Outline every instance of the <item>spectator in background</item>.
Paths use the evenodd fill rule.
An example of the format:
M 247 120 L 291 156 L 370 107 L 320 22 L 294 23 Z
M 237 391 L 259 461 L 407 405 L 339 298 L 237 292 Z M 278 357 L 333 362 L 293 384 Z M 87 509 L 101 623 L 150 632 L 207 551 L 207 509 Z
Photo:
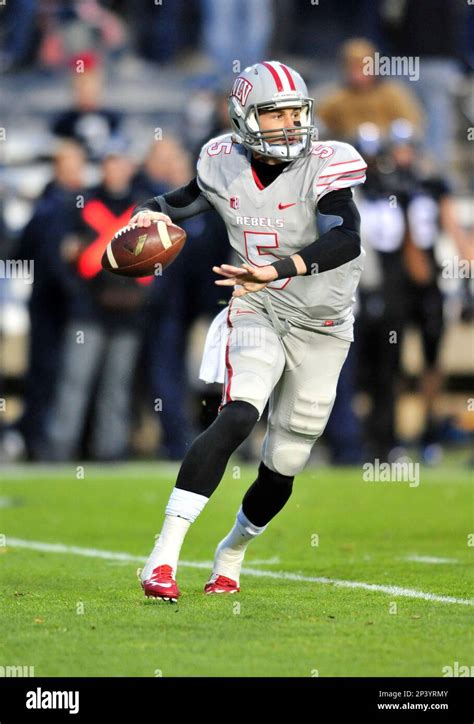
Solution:
M 436 408 L 442 388 L 443 378 L 439 362 L 439 351 L 444 329 L 443 308 L 443 298 L 439 285 L 440 266 L 434 253 L 442 230 L 448 234 L 454 243 L 458 257 L 470 261 L 474 258 L 471 244 L 466 233 L 458 222 L 450 187 L 444 176 L 427 176 L 423 173 L 421 148 L 412 127 L 405 121 L 397 121 L 392 125 L 389 137 L 389 153 L 395 167 L 390 177 L 390 184 L 405 213 L 406 223 L 406 234 L 402 250 L 403 266 L 403 286 L 401 290 L 405 315 L 405 325 L 416 326 L 421 336 L 424 363 L 419 381 L 419 385 L 423 406 L 423 429 L 420 440 L 425 461 L 430 462 L 433 455 L 438 456 L 437 446 L 441 442 L 439 413 Z
M 398 444 L 395 423 L 395 407 L 400 378 L 400 351 L 404 320 L 403 297 L 403 269 L 402 248 L 406 232 L 406 226 L 403 208 L 396 201 L 394 189 L 385 171 L 380 131 L 374 124 L 366 123 L 359 127 L 355 145 L 367 163 L 366 182 L 355 194 L 355 200 L 361 216 L 361 240 L 366 256 L 358 290 L 358 305 L 354 338 L 358 385 L 369 397 L 369 409 L 363 420 L 364 434 L 364 452 L 367 457 L 392 461 Z
M 37 13 L 37 0 L 15 0 L 15 2 L 2 2 L 3 8 L 1 8 L 4 31 L 3 40 L 3 47 L 0 53 L 0 72 L 6 72 L 22 65 L 27 59 L 32 47 Z
M 182 459 L 195 435 L 196 413 L 191 409 L 187 368 L 187 346 L 190 329 L 199 316 L 214 317 L 219 310 L 219 300 L 228 301 L 228 293 L 224 293 L 214 282 L 212 268 L 224 254 L 228 256 L 228 243 L 225 228 L 215 212 L 209 212 L 183 222 L 182 227 L 186 230 L 188 237 L 186 243 L 177 258 L 153 284 L 151 302 L 146 329 L 146 357 L 153 403 L 159 411 L 159 419 L 163 432 L 160 456 L 175 460 Z M 188 153 L 177 140 L 169 135 L 161 141 L 157 141 L 152 147 L 144 165 L 144 173 L 140 174 L 141 181 L 140 190 L 141 195 L 146 189 L 142 182 L 148 177 L 148 197 L 185 185 L 192 176 L 191 160 Z
M 62 340 L 67 317 L 67 303 L 69 295 L 69 269 L 61 254 L 61 246 L 68 243 L 71 235 L 76 235 L 80 225 L 78 207 L 78 200 L 83 198 L 85 161 L 83 149 L 74 142 L 62 142 L 54 157 L 54 175 L 38 201 L 32 217 L 23 232 L 16 255 L 20 259 L 34 260 L 34 280 L 32 292 L 29 302 L 30 328 L 28 369 L 25 384 L 25 408 L 19 427 L 25 439 L 28 457 L 33 460 L 44 460 L 46 456 L 46 432 L 60 369 Z
M 352 39 L 343 44 L 341 51 L 344 79 L 342 86 L 322 99 L 317 108 L 318 117 L 323 122 L 327 135 L 343 140 L 351 140 L 356 137 L 358 127 L 365 122 L 374 123 L 383 134 L 387 133 L 391 123 L 398 118 L 406 118 L 420 131 L 423 124 L 423 113 L 415 97 L 402 85 L 385 77 L 366 73 L 367 58 L 374 57 L 377 48 L 369 41 L 364 39 Z
M 186 153 L 180 143 L 174 137 L 167 136 L 161 140 L 154 142 L 149 149 L 142 166 L 133 179 L 134 193 L 138 198 L 143 198 L 143 194 L 150 196 L 155 196 L 164 193 L 174 186 L 178 168 L 181 163 L 186 162 Z
M 219 136 L 225 133 L 231 132 L 229 121 L 228 108 L 228 89 L 233 85 L 233 80 L 226 79 L 225 86 L 219 85 L 214 91 L 212 99 L 211 111 L 209 115 L 209 125 L 205 132 L 199 139 L 197 145 L 193 147 L 193 155 L 197 158 L 204 143 L 210 138 Z M 189 118 L 189 123 L 192 124 L 192 118 Z
M 463 31 L 468 22 L 468 14 L 473 19 L 474 11 L 470 3 L 463 0 L 407 0 L 397 6 L 397 11 L 386 25 L 387 36 L 392 40 L 392 52 L 396 55 L 410 56 L 420 58 L 420 78 L 413 86 L 426 111 L 427 123 L 425 145 L 438 165 L 438 171 L 444 173 L 449 168 L 450 146 L 456 135 L 455 120 L 456 116 L 455 97 L 461 81 L 461 61 L 468 62 L 472 46 L 468 46 L 468 36 L 463 36 Z
M 364 124 L 360 127 L 357 147 L 368 163 L 366 184 L 357 191 L 357 203 L 361 216 L 361 240 L 367 254 L 359 288 L 359 312 L 356 317 L 356 344 L 360 382 L 370 395 L 372 406 L 366 421 L 366 439 L 369 452 L 383 460 L 389 458 L 397 444 L 395 425 L 395 398 L 400 376 L 400 350 L 407 325 L 413 325 L 418 329 L 421 337 L 424 365 L 419 384 L 423 410 L 420 440 L 425 461 L 430 463 L 434 444 L 440 442 L 440 426 L 436 416 L 436 404 L 441 390 L 442 378 L 438 357 L 443 330 L 443 298 L 438 285 L 439 267 L 434 253 L 442 229 L 454 240 L 460 258 L 472 258 L 472 248 L 465 233 L 457 221 L 449 188 L 444 178 L 425 175 L 422 168 L 420 148 L 412 126 L 404 118 L 392 123 L 383 146 L 380 141 L 380 133 L 373 124 Z
M 207 0 L 202 0 L 202 26 L 203 50 L 212 61 L 216 71 L 223 75 L 238 72 L 247 66 L 259 61 L 266 56 L 271 34 L 273 27 L 273 5 L 272 0 Z M 233 68 L 236 61 L 240 64 L 238 68 Z
M 228 88 L 232 85 L 235 78 L 228 79 L 224 82 L 218 81 L 214 75 L 205 75 L 192 80 L 189 90 L 189 99 L 185 106 L 182 121 L 182 134 L 187 147 L 191 149 L 194 159 L 198 156 L 204 142 L 210 137 L 214 137 L 230 131 L 227 107 Z
M 151 2 L 147 0 L 135 0 L 129 11 L 132 15 L 136 38 L 136 49 L 139 54 L 148 59 L 163 64 L 172 63 L 180 51 L 186 43 L 187 24 L 184 17 L 189 3 L 182 0 L 176 0 L 160 2 Z
M 100 260 L 108 242 L 118 230 L 127 223 L 135 201 L 130 183 L 135 168 L 118 141 L 107 146 L 102 164 L 103 179 L 101 184 L 89 192 L 82 213 L 84 227 L 80 244 L 66 250 L 75 272 L 70 294 L 70 316 L 65 332 L 63 365 L 59 376 L 58 389 L 49 432 L 50 457 L 55 460 L 69 460 L 79 455 L 89 408 L 93 407 L 89 448 L 93 458 L 101 461 L 118 460 L 126 457 L 128 451 L 132 382 L 143 333 L 144 307 L 149 287 L 136 280 L 114 275 L 101 270 Z
M 84 53 L 93 48 L 112 60 L 119 58 L 126 46 L 125 26 L 115 13 L 106 8 L 99 0 L 41 0 L 37 1 L 39 19 L 38 23 L 41 34 L 39 46 L 37 53 L 39 64 L 46 69 L 55 69 L 62 68 L 73 53 Z
M 343 42 L 356 34 L 367 38 L 378 44 L 381 40 L 379 29 L 380 13 L 383 3 L 372 0 L 350 0 L 350 6 L 346 0 L 332 0 L 328 2 L 312 0 L 273 0 L 275 17 L 275 27 L 277 31 L 273 34 L 272 47 L 276 50 L 270 55 L 278 57 L 284 53 L 311 58 L 311 65 L 322 67 L 331 74 L 334 63 L 334 50 Z
M 73 138 L 83 145 L 90 159 L 98 160 L 108 142 L 119 130 L 121 119 L 119 114 L 103 107 L 102 98 L 104 76 L 98 57 L 91 53 L 86 53 L 75 57 L 70 62 L 73 93 L 73 106 L 58 117 L 52 128 L 53 133 L 60 137 Z

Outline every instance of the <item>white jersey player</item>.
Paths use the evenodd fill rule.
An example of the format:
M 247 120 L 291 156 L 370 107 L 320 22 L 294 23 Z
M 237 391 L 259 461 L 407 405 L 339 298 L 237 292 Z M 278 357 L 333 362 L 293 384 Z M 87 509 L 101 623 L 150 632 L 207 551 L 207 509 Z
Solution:
M 185 457 L 166 508 L 163 529 L 139 577 L 146 595 L 175 602 L 180 595 L 175 576 L 180 550 L 188 528 L 202 510 L 222 478 L 230 456 L 247 437 L 269 402 L 267 430 L 257 477 L 243 498 L 233 529 L 217 546 L 212 573 L 204 588 L 206 593 L 234 592 L 240 591 L 240 571 L 248 542 L 263 532 L 291 495 L 294 477 L 304 469 L 315 441 L 323 432 L 335 400 L 337 381 L 354 335 L 352 307 L 364 261 L 359 232 L 360 218 L 352 198 L 351 187 L 364 182 L 366 163 L 351 145 L 334 141 L 318 142 L 313 119 L 313 102 L 299 73 L 280 62 L 270 61 L 249 66 L 236 80 L 229 96 L 229 113 L 233 132 L 205 143 L 199 158 L 196 177 L 186 186 L 145 202 L 135 209 L 131 220 L 145 227 L 158 220 L 177 222 L 213 207 L 226 223 L 230 243 L 243 264 L 239 267 L 225 264 L 213 269 L 221 278 L 215 284 L 235 286 L 229 306 L 218 316 L 225 328 L 225 347 L 221 348 L 225 370 L 222 402 L 216 420 L 193 443 Z M 205 348 L 202 369 L 209 369 L 212 343 Z M 207 381 L 219 379 L 217 368 Z

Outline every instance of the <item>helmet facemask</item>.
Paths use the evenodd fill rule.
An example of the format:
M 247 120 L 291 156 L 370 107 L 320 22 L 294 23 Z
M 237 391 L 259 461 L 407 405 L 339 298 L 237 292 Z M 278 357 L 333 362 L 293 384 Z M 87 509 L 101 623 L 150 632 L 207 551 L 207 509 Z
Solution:
M 312 122 L 313 116 L 313 98 L 302 98 L 295 103 L 287 100 L 273 103 L 250 104 L 244 116 L 242 107 L 231 98 L 230 102 L 234 101 L 233 110 L 237 118 L 231 113 L 231 121 L 236 136 L 236 140 L 252 150 L 265 157 L 274 158 L 290 161 L 308 155 L 311 149 L 311 142 L 315 139 L 317 132 L 316 128 Z M 296 108 L 301 110 L 300 119 L 293 127 L 264 130 L 260 130 L 260 112 L 278 110 L 284 108 Z

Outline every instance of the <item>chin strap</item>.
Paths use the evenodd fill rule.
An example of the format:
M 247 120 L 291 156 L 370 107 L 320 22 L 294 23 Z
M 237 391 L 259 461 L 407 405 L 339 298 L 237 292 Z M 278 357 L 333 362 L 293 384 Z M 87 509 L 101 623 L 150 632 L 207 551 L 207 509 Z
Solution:
M 277 144 L 271 145 L 264 141 L 263 143 L 264 149 L 264 153 L 270 154 L 271 156 L 279 158 L 295 158 L 299 156 L 304 149 L 306 144 L 302 142 L 289 146 L 289 154 L 287 154 L 287 145 L 281 145 Z

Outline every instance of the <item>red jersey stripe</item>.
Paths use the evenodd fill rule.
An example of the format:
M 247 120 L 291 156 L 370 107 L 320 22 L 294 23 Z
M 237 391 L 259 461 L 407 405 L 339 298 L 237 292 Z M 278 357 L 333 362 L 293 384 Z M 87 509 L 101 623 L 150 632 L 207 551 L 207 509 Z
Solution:
M 344 177 L 356 172 L 363 171 L 368 167 L 364 166 L 362 167 L 356 168 L 352 170 L 343 172 L 336 172 L 332 174 L 327 174 L 319 176 L 320 179 L 323 178 L 338 176 Z
M 354 163 L 358 161 L 360 159 L 354 159 L 343 162 L 336 162 L 328 165 L 328 167 L 330 167 L 348 164 L 349 163 Z M 361 158 L 360 160 L 362 160 Z
M 233 370 L 232 366 L 230 362 L 229 353 L 229 345 L 231 333 L 233 326 L 230 319 L 230 314 L 233 300 L 230 300 L 227 316 L 227 324 L 229 328 L 228 339 L 227 339 L 225 355 L 225 363 L 227 374 L 227 384 L 225 388 L 225 394 L 224 398 L 226 403 L 232 401 L 230 391 L 232 378 L 233 374 Z
M 328 187 L 334 185 L 332 184 L 341 183 L 345 183 L 349 182 L 349 183 L 355 180 L 361 179 L 365 177 L 365 173 L 363 173 L 357 176 L 345 177 L 341 177 L 336 179 L 332 182 L 324 182 L 321 184 L 318 183 L 316 187 L 318 188 L 321 187 Z
M 257 186 L 260 190 L 263 190 L 265 187 L 261 182 L 256 173 L 256 172 L 252 166 L 252 174 L 254 179 Z

